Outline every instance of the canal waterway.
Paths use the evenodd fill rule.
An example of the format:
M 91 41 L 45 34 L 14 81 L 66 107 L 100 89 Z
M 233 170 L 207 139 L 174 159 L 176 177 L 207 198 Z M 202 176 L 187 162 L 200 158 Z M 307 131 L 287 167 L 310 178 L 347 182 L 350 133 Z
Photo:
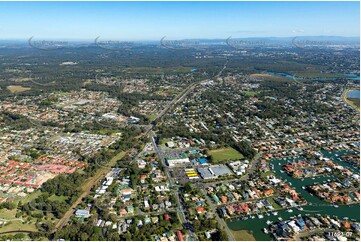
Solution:
M 304 159 L 303 157 L 295 156 L 296 157 L 291 157 L 271 160 L 270 163 L 274 165 L 274 169 L 273 172 L 279 177 L 286 181 L 292 187 L 303 197 L 307 200 L 308 204 L 307 206 L 303 206 L 303 211 L 300 211 L 294 208 L 292 213 L 290 213 L 285 210 L 280 210 L 276 216 L 272 214 L 261 219 L 257 218 L 253 219 L 243 220 L 232 219 L 227 221 L 229 228 L 233 230 L 248 230 L 252 233 L 256 240 L 273 240 L 272 235 L 263 233 L 263 228 L 268 227 L 267 220 L 274 222 L 279 220 L 276 218 L 280 217 L 284 220 L 286 220 L 293 216 L 300 214 L 302 215 L 311 214 L 319 214 L 323 215 L 336 216 L 340 218 L 346 217 L 360 222 L 360 205 L 358 204 L 335 207 L 328 203 L 323 201 L 315 196 L 313 196 L 304 189 L 302 188 L 316 183 L 322 183 L 327 181 L 337 179 L 331 174 L 329 175 L 311 178 L 306 178 L 303 180 L 293 178 L 285 173 L 281 173 L 282 166 L 289 161 L 296 161 Z M 355 151 L 346 151 L 330 152 L 322 151 L 324 157 L 327 157 L 359 174 L 359 172 L 356 168 L 340 159 L 339 156 L 346 154 L 355 153 Z

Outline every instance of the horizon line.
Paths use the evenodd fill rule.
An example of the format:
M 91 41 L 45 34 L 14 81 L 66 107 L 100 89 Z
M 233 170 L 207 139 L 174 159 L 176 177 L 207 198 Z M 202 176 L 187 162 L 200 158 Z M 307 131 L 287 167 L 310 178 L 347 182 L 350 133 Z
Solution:
M 167 38 L 167 36 L 162 36 L 156 39 L 130 39 L 110 38 L 106 37 L 100 38 L 107 41 L 113 40 L 134 41 L 142 41 L 147 42 L 160 41 L 163 37 L 166 40 L 226 40 L 230 38 L 234 39 L 238 39 L 261 38 L 284 38 L 282 39 L 300 37 L 300 38 L 311 37 L 317 37 L 336 38 L 334 37 L 343 38 L 360 38 L 361 35 L 357 36 L 332 35 L 305 35 L 283 36 L 258 36 L 238 37 L 234 37 L 231 35 L 224 38 L 219 37 L 211 38 L 196 37 L 190 38 Z M 36 36 L 31 36 L 28 38 L 0 38 L 0 41 L 30 41 L 33 37 L 35 41 L 50 40 L 56 40 L 79 41 L 86 41 L 95 42 L 95 40 L 102 36 L 97 36 L 93 38 L 78 38 L 56 37 L 41 37 L 37 38 Z

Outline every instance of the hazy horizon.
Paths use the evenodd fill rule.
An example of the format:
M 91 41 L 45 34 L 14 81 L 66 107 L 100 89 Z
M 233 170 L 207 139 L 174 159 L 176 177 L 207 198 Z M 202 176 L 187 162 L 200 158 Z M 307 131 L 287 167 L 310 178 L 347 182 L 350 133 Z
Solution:
M 117 39 L 138 41 L 155 41 L 165 36 L 169 39 L 223 39 L 232 36 L 232 38 L 268 38 L 306 36 L 329 36 L 360 37 L 360 31 L 360 2 L 353 2 L 0 2 L 0 39 L 14 40 L 34 38 L 45 39 L 91 40 L 99 36 L 105 39 Z
M 309 36 L 295 35 L 293 36 L 287 36 L 283 37 L 277 36 L 252 37 L 238 37 L 228 36 L 224 38 L 183 38 L 172 39 L 165 36 L 161 36 L 161 37 L 157 39 L 131 39 L 128 41 L 141 42 L 158 42 L 162 39 L 161 38 L 166 37 L 165 41 L 166 40 L 194 40 L 217 41 L 224 41 L 229 38 L 236 39 L 281 39 L 279 40 L 286 39 L 291 39 L 296 37 L 299 38 L 329 38 L 352 39 L 360 39 L 360 36 L 333 36 L 321 35 Z M 98 36 L 91 38 L 84 39 L 80 38 L 74 39 L 76 38 L 61 38 L 63 37 L 55 38 L 45 38 L 35 36 L 31 36 L 32 37 L 27 38 L 10 38 L 4 39 L 0 38 L 0 41 L 14 41 L 29 42 L 29 38 L 33 37 L 33 39 L 37 41 L 48 40 L 62 40 L 72 42 L 94 42 L 94 41 Z M 120 38 L 103 38 L 101 39 L 108 40 L 123 40 Z

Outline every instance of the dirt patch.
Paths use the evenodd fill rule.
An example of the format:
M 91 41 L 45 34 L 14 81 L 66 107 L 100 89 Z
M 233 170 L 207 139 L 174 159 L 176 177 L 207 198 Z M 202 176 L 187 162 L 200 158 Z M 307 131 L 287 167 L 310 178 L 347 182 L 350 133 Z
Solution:
M 20 86 L 11 85 L 6 88 L 12 93 L 24 92 L 25 91 L 31 90 L 31 88 L 30 87 L 26 87 Z
M 250 77 L 253 78 L 264 80 L 262 79 L 266 78 L 270 78 L 274 77 L 273 75 L 269 74 L 265 74 L 259 73 L 261 74 L 251 74 Z

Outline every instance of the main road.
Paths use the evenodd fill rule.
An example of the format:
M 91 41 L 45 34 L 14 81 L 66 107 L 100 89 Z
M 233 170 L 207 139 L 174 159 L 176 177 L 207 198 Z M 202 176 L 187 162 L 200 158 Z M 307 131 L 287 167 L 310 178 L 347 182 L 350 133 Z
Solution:
M 185 224 L 188 222 L 184 213 L 184 211 L 179 195 L 179 191 L 173 189 L 179 187 L 174 184 L 172 176 L 170 174 L 168 166 L 166 164 L 165 158 L 162 152 L 158 147 L 156 143 L 156 136 L 153 129 L 156 125 L 156 121 L 160 119 L 168 112 L 179 102 L 183 100 L 195 87 L 203 82 L 209 81 L 207 80 L 201 80 L 203 81 L 196 82 L 192 84 L 179 94 L 152 120 L 152 126 L 148 128 L 147 132 L 146 132 L 149 136 L 151 138 L 155 153 L 157 154 L 166 175 L 168 179 L 170 188 L 172 190 L 177 202 L 178 208 L 178 213 L 183 223 Z M 223 71 L 225 70 L 229 60 L 227 58 L 225 63 L 223 67 L 215 77 L 216 78 L 220 77 Z M 197 238 L 196 234 L 192 232 L 188 227 L 187 230 L 192 240 L 198 239 Z M 218 213 L 215 213 L 219 220 L 220 224 L 227 229 L 228 228 L 224 221 L 218 217 Z M 232 234 L 227 232 L 230 240 L 234 240 Z
M 162 117 L 176 104 L 180 101 L 184 99 L 195 87 L 203 82 L 209 80 L 201 80 L 203 81 L 196 82 L 192 84 L 174 98 L 156 117 L 152 120 L 151 125 L 144 125 L 146 128 L 144 135 L 149 135 L 153 143 L 154 149 L 158 156 L 164 168 L 164 170 L 169 180 L 170 189 L 177 187 L 173 183 L 172 177 L 170 175 L 169 170 L 165 163 L 165 160 L 162 153 L 158 148 L 155 141 L 156 136 L 153 130 L 156 124 L 156 121 Z M 82 199 L 87 196 L 90 192 L 94 185 L 98 183 L 110 169 L 110 166 L 105 168 L 101 168 L 99 172 L 93 177 L 89 180 L 85 187 L 85 189 L 79 198 L 72 204 L 68 210 L 55 226 L 53 232 L 60 229 L 67 224 L 71 216 L 72 216 L 77 205 L 81 203 Z M 187 222 L 186 218 L 184 214 L 182 204 L 181 204 L 178 191 L 173 190 L 174 195 L 177 201 L 179 213 L 181 215 L 181 219 L 185 222 Z M 228 57 L 223 67 L 220 71 L 216 76 L 217 79 L 227 67 L 228 61 Z M 195 239 L 197 238 L 193 232 L 188 229 L 190 236 Z

